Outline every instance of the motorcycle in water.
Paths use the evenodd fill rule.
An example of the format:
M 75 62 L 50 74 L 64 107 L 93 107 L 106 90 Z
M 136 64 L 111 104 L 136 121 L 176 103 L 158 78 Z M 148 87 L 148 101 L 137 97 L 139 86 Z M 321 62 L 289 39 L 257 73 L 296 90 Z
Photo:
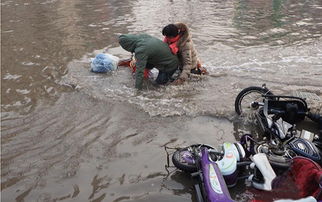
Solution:
M 198 171 L 198 164 L 196 163 L 196 159 L 201 152 L 201 148 L 207 148 L 208 155 L 211 157 L 212 161 L 216 162 L 226 181 L 229 187 L 235 186 L 238 172 L 237 168 L 238 164 L 242 164 L 241 161 L 245 156 L 245 152 L 242 146 L 238 143 L 232 143 L 226 142 L 222 144 L 219 152 L 214 148 L 208 145 L 202 144 L 198 144 L 183 148 L 176 151 L 172 157 L 173 164 L 178 168 L 183 171 L 191 173 Z
M 236 113 L 240 116 L 246 116 L 255 117 L 255 115 L 259 113 L 260 109 L 263 109 L 265 101 L 267 102 L 267 112 L 270 114 L 275 114 L 279 115 L 285 121 L 291 124 L 295 124 L 301 122 L 307 117 L 317 124 L 320 135 L 322 135 L 322 116 L 318 114 L 311 113 L 309 108 L 306 102 L 305 98 L 290 96 L 274 95 L 272 91 L 267 88 L 265 84 L 263 84 L 262 87 L 255 86 L 251 86 L 244 89 L 236 96 L 235 103 L 235 109 Z
M 238 177 L 239 172 L 241 167 L 250 166 L 254 171 L 252 175 L 246 176 L 252 183 L 255 188 L 262 190 L 270 190 L 272 189 L 271 185 L 273 180 L 276 176 L 275 172 L 273 171 L 265 154 L 257 154 L 251 157 L 251 161 L 246 158 L 246 154 L 241 144 L 239 143 L 230 143 L 226 142 L 221 147 L 222 151 L 218 151 L 209 145 L 198 144 L 179 149 L 175 151 L 172 157 L 172 161 L 175 166 L 182 171 L 190 173 L 192 177 L 197 178 L 198 182 L 195 186 L 198 202 L 209 201 L 207 202 L 226 201 L 233 201 L 230 195 L 228 188 L 235 186 L 238 179 L 246 177 Z
M 303 121 L 307 117 L 319 124 L 319 128 L 321 131 L 322 123 L 322 116 L 310 113 L 309 109 L 306 102 L 303 98 L 291 96 L 279 96 L 275 95 L 264 85 L 261 87 L 251 86 L 241 91 L 237 96 L 235 102 L 235 110 L 237 114 L 255 117 L 259 125 L 265 136 L 264 141 L 258 142 L 249 137 L 247 139 L 252 139 L 255 144 L 254 149 L 256 153 L 266 153 L 271 164 L 275 167 L 288 168 L 290 165 L 292 158 L 297 155 L 304 156 L 313 160 L 320 164 L 322 163 L 322 147 L 321 138 L 317 135 L 305 130 L 300 132 L 296 130 L 296 123 Z
M 232 202 L 233 200 L 229 192 L 228 188 L 234 186 L 239 178 L 238 175 L 241 166 L 247 167 L 251 174 L 246 176 L 251 185 L 258 190 L 264 190 L 269 192 L 265 192 L 269 199 L 273 195 L 285 192 L 285 187 L 281 187 L 281 176 L 277 176 L 270 163 L 265 153 L 258 153 L 253 155 L 248 158 L 243 145 L 239 143 L 225 143 L 221 146 L 223 151 L 218 151 L 209 145 L 197 144 L 182 148 L 176 150 L 172 157 L 172 162 L 179 170 L 190 173 L 192 177 L 197 179 L 197 183 L 194 185 L 198 202 Z M 299 191 L 298 198 L 305 198 L 311 201 L 316 201 L 322 198 L 322 170 L 320 166 L 311 160 L 304 157 L 295 157 L 288 172 L 295 180 L 296 185 Z M 289 188 L 288 182 L 286 182 L 286 187 Z M 245 176 L 241 178 L 245 179 Z

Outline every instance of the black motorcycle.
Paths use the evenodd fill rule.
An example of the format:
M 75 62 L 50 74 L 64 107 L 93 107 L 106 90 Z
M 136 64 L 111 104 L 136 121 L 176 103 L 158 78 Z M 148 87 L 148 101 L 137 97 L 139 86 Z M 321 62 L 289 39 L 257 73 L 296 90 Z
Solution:
M 253 149 L 255 153 L 266 153 L 271 164 L 276 167 L 288 168 L 293 157 L 298 155 L 309 158 L 322 165 L 322 141 L 321 137 L 322 127 L 322 116 L 318 114 L 311 114 L 306 102 L 305 99 L 299 97 L 291 96 L 274 95 L 264 84 L 262 87 L 253 86 L 243 89 L 237 96 L 235 102 L 235 110 L 238 115 L 248 117 L 256 118 L 264 137 L 262 141 L 258 142 L 248 135 L 245 139 L 252 140 L 254 145 Z M 305 130 L 299 131 L 296 128 L 296 124 L 302 122 L 305 118 L 306 116 L 317 123 L 320 135 Z

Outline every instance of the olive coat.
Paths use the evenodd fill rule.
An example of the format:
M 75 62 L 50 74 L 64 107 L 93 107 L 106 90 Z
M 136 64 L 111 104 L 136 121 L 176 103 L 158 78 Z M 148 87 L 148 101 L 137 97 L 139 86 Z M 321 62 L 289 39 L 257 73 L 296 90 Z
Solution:
M 145 34 L 127 34 L 119 36 L 119 44 L 126 50 L 130 52 L 135 54 L 136 64 L 136 76 L 135 87 L 141 90 L 144 76 L 144 70 L 147 66 L 151 67 L 151 66 L 156 68 L 161 72 L 169 72 L 173 71 L 177 68 L 179 64 L 178 57 L 172 54 L 170 49 L 166 43 L 155 37 Z

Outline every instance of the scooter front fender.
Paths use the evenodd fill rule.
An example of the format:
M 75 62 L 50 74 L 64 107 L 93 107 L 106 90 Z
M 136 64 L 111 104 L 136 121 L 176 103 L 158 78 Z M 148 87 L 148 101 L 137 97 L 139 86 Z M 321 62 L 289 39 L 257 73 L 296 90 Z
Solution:
M 205 148 L 200 152 L 202 153 L 201 162 L 202 178 L 205 190 L 206 198 L 207 198 L 209 202 L 231 202 L 234 200 L 232 200 L 226 184 L 224 179 L 219 169 L 217 164 L 214 162 L 209 160 L 209 156 L 208 152 L 206 148 Z

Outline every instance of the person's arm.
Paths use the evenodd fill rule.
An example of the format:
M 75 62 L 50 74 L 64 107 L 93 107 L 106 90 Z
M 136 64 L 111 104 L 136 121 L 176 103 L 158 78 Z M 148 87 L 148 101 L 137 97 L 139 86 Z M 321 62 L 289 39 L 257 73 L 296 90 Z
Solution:
M 137 54 L 135 55 L 136 59 L 136 78 L 135 87 L 138 89 L 142 89 L 144 75 L 144 71 L 147 63 L 147 56 L 142 54 Z
M 192 61 L 192 57 L 191 50 L 189 49 L 184 49 L 186 50 L 182 50 L 182 61 L 183 69 L 179 77 L 179 79 L 186 80 L 187 80 L 191 70 Z

